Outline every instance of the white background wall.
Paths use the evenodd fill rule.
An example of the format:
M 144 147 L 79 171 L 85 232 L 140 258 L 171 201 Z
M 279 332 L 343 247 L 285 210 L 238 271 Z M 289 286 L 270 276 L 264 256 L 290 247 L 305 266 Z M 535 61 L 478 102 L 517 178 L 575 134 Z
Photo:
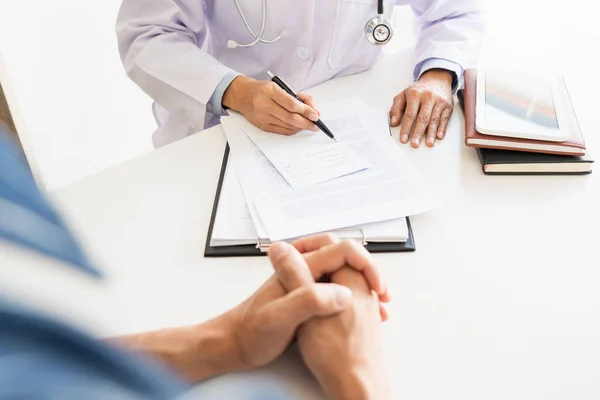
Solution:
M 84 1 L 76 0 L 0 0 L 0 54 L 8 71 L 33 155 L 41 173 L 42 183 L 51 190 L 152 150 L 151 134 L 155 127 L 150 108 L 151 102 L 124 74 L 117 52 L 114 23 L 121 0 Z M 568 2 L 554 2 L 539 0 L 487 0 L 488 34 L 481 59 L 482 65 L 523 66 L 530 68 L 549 68 L 565 73 L 577 106 L 577 91 L 600 91 L 598 78 L 600 29 L 597 22 L 594 3 L 584 0 L 572 0 Z M 413 44 L 412 17 L 410 9 L 400 8 L 396 16 L 397 32 L 394 42 L 387 47 L 386 52 L 393 52 Z
M 150 108 L 151 102 L 125 75 L 118 55 L 114 26 L 120 0 L 83 1 L 75 0 L 0 0 L 0 51 L 17 97 L 35 157 L 47 189 L 53 189 L 152 150 L 151 133 L 155 127 Z

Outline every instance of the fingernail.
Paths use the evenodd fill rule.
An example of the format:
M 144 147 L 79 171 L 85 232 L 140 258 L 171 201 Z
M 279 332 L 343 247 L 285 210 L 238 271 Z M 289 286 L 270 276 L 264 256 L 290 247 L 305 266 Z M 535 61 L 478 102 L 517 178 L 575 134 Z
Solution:
M 419 146 L 421 141 L 420 139 L 415 139 L 414 141 L 413 139 L 413 144 L 417 146 Z
M 428 145 L 433 146 L 434 142 L 433 138 L 429 138 L 427 141 Z
M 385 301 L 383 302 L 388 303 L 391 301 L 391 296 L 388 289 L 386 287 L 386 291 L 383 296 L 385 297 Z
M 308 117 L 311 121 L 315 121 L 315 123 L 318 119 L 319 118 L 317 113 L 315 112 L 310 112 L 308 116 Z
M 402 137 L 402 142 L 405 143 L 407 142 L 409 137 L 408 138 L 408 134 L 404 134 Z
M 338 309 L 343 309 L 350 305 L 352 301 L 352 293 L 350 289 L 343 286 L 341 286 L 336 288 L 334 295 L 335 304 Z
M 383 278 L 380 278 L 380 286 L 381 290 L 379 294 L 382 295 L 386 293 L 387 291 L 386 283 L 385 282 Z
M 398 121 L 398 117 L 396 116 L 392 116 L 391 121 L 391 122 L 394 126 Z
M 441 140 L 442 139 L 444 138 L 444 134 L 442 133 L 438 133 L 437 136 L 437 138 Z

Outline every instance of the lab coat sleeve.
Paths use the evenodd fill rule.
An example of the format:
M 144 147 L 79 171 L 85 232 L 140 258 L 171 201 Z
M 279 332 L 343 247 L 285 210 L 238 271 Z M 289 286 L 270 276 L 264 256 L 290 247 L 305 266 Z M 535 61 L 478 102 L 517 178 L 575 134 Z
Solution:
M 457 64 L 449 60 L 436 58 L 431 58 L 424 61 L 421 66 L 418 78 L 423 74 L 429 70 L 434 69 L 443 69 L 448 71 L 452 73 L 453 77 L 452 86 L 452 90 L 454 93 L 457 89 L 460 77 L 462 73 L 462 68 Z
M 235 72 L 225 66 L 201 49 L 206 36 L 206 24 L 202 2 L 197 0 L 123 0 L 117 19 L 116 31 L 120 55 L 128 76 L 147 94 L 163 107 L 169 111 L 187 119 L 193 128 L 200 130 L 204 128 L 208 104 L 219 83 Z
M 224 94 L 226 90 L 234 79 L 241 74 L 233 72 L 230 72 L 222 79 L 215 89 L 207 105 L 207 110 L 213 114 L 221 116 L 225 115 L 226 113 L 225 109 L 223 108 L 222 101 Z
M 431 59 L 441 59 L 453 62 L 460 67 L 458 86 L 462 87 L 464 69 L 474 67 L 478 60 L 481 44 L 485 30 L 485 20 L 482 0 L 399 0 L 397 4 L 410 4 L 416 17 L 417 42 L 414 55 L 414 70 L 413 74 L 415 80 L 419 77 L 424 63 Z

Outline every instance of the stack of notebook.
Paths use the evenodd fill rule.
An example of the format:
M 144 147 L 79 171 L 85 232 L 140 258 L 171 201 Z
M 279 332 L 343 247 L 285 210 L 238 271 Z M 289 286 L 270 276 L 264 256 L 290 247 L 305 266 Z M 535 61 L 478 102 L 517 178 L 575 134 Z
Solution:
M 465 117 L 465 142 L 467 146 L 475 148 L 485 174 L 520 175 L 562 175 L 587 174 L 592 172 L 593 160 L 587 151 L 585 141 L 570 100 L 569 131 L 569 139 L 564 142 L 551 142 L 486 135 L 479 133 L 476 128 L 476 119 L 477 71 L 473 69 L 467 69 L 464 74 L 465 80 L 465 88 L 458 91 L 457 95 Z

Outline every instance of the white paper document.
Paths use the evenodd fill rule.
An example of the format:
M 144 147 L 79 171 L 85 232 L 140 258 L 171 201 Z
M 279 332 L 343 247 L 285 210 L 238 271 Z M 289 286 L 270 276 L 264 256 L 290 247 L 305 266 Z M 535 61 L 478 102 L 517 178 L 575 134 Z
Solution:
M 296 190 L 288 183 L 263 153 L 243 131 L 246 122 L 226 117 L 222 118 L 223 127 L 231 147 L 232 157 L 250 208 L 256 211 L 265 230 L 271 240 L 282 240 L 345 227 L 395 219 L 430 211 L 439 206 L 437 198 L 414 167 L 404 159 L 403 153 L 389 135 L 388 123 L 378 120 L 387 117 L 385 113 L 369 111 L 367 106 L 359 100 L 351 99 L 337 102 L 321 107 L 323 120 L 333 132 L 340 142 L 349 146 L 370 164 L 370 168 L 326 182 Z M 384 127 L 384 122 L 388 133 L 372 132 L 370 126 Z
M 218 205 L 211 237 L 210 245 L 215 247 L 245 245 L 270 242 L 268 236 L 260 224 L 256 226 L 252 217 L 253 213 L 248 206 L 240 183 L 230 159 L 227 165 L 218 200 Z M 342 239 L 362 239 L 372 243 L 381 242 L 405 242 L 409 235 L 406 218 L 400 218 L 391 220 L 361 225 L 332 231 Z
M 245 200 L 244 195 L 232 162 L 228 162 L 221 189 L 211 238 L 211 246 L 218 246 L 238 245 L 256 243 L 258 234 L 252 219 L 250 211 Z
M 291 136 L 277 135 L 263 131 L 253 126 L 246 126 L 243 130 L 274 166 L 288 183 L 296 190 L 324 182 L 359 171 L 369 168 L 370 164 L 346 143 L 338 143 L 321 132 L 303 131 Z M 244 118 L 236 115 L 231 118 Z

